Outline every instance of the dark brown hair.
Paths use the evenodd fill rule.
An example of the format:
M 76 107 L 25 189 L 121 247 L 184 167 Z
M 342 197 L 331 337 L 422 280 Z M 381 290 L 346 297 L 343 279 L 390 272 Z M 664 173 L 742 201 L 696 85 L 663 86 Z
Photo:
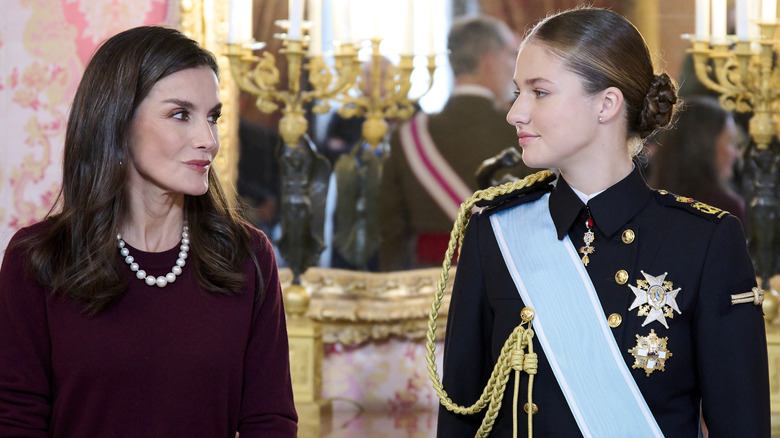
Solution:
M 730 191 L 726 181 L 719 175 L 716 162 L 716 145 L 728 122 L 732 116 L 721 107 L 716 98 L 705 96 L 696 96 L 686 99 L 673 129 L 661 133 L 658 138 L 658 147 L 652 158 L 653 170 L 650 180 L 652 187 L 662 188 L 677 194 L 693 197 L 707 201 L 707 194 L 715 190 Z
M 96 52 L 87 66 L 75 95 L 68 121 L 64 145 L 63 180 L 57 203 L 48 216 L 51 223 L 45 232 L 20 242 L 27 250 L 30 274 L 41 284 L 83 303 L 89 312 L 98 313 L 122 297 L 127 287 L 121 268 L 126 269 L 117 249 L 115 236 L 123 217 L 127 217 L 128 202 L 125 185 L 129 155 L 128 133 L 135 110 L 159 80 L 181 70 L 205 66 L 218 73 L 217 63 L 213 55 L 175 29 L 152 26 L 143 26 L 124 31 L 105 41 Z M 251 245 L 249 233 L 235 211 L 230 208 L 213 168 L 209 172 L 209 188 L 203 196 L 185 196 L 184 213 L 190 228 L 191 251 L 188 261 L 200 285 L 211 293 L 239 294 L 245 281 L 241 268 L 248 256 L 254 261 L 260 285 L 258 293 L 262 295 L 263 283 Z M 58 205 L 60 212 L 53 214 Z
M 628 137 L 646 138 L 671 122 L 677 101 L 676 86 L 666 73 L 655 74 L 648 49 L 640 33 L 628 20 L 618 14 L 605 9 L 591 8 L 579 8 L 553 15 L 541 21 L 529 32 L 523 43 L 538 42 L 542 44 L 563 61 L 565 67 L 582 78 L 587 93 L 595 94 L 609 87 L 616 87 L 623 93 L 626 110 Z M 638 151 L 630 151 L 634 156 Z

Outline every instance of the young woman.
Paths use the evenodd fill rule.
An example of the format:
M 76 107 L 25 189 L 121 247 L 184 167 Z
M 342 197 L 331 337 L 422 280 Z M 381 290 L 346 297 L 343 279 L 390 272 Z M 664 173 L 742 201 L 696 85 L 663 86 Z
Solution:
M 215 57 L 176 30 L 158 27 L 139 27 L 121 33 L 104 42 L 88 64 L 74 100 L 66 132 L 60 210 L 44 221 L 19 231 L 11 241 L 0 271 L 0 437 L 236 437 L 295 437 L 297 428 L 289 370 L 289 354 L 280 287 L 272 248 L 265 235 L 241 221 L 227 204 L 212 165 L 219 148 L 217 124 L 221 106 Z
M 442 385 L 452 402 L 467 407 L 479 399 L 497 362 L 502 370 L 510 366 L 502 347 L 518 325 L 525 321 L 516 344 L 525 347 L 512 369 L 523 369 L 517 390 L 513 373 L 500 372 L 491 382 L 500 387 L 502 376 L 509 377 L 490 436 L 512 436 L 513 423 L 519 423 L 517 435 L 527 436 L 527 411 L 533 436 L 576 437 L 696 437 L 702 414 L 712 436 L 769 436 L 768 370 L 761 297 L 738 219 L 716 208 L 649 188 L 631 158 L 641 151 L 642 139 L 670 122 L 677 100 L 675 87 L 666 74 L 655 75 L 649 53 L 638 31 L 625 18 L 604 9 L 577 9 L 543 19 L 528 35 L 520 47 L 514 78 L 518 96 L 506 119 L 516 130 L 525 164 L 533 168 L 556 168 L 560 174 L 540 173 L 512 186 L 518 191 L 488 190 L 474 196 L 485 209 L 472 216 L 465 233 L 449 310 Z M 474 437 L 485 414 L 458 414 L 442 407 L 438 425 L 439 437 Z M 520 392 L 516 410 L 513 406 L 513 392 Z M 524 357 L 538 357 L 538 366 Z

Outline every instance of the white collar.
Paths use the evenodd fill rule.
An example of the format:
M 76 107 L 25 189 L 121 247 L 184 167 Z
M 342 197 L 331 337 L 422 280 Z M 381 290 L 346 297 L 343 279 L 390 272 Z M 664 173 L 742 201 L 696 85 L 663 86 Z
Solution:
M 496 99 L 492 91 L 487 88 L 480 85 L 472 84 L 463 84 L 461 85 L 456 85 L 451 92 L 450 96 L 463 95 L 472 95 L 481 96 L 491 100 L 492 101 Z
M 587 205 L 588 201 L 594 198 L 604 191 L 604 190 L 588 195 L 582 192 L 575 188 L 570 186 L 571 188 L 577 196 L 581 199 L 583 203 Z
M 582 201 L 583 203 L 587 205 L 588 201 L 594 198 L 607 189 L 605 189 L 592 194 L 588 195 L 583 192 L 582 192 L 570 185 L 570 187 L 574 192 Z M 632 172 L 635 167 L 635 163 L 632 163 Z

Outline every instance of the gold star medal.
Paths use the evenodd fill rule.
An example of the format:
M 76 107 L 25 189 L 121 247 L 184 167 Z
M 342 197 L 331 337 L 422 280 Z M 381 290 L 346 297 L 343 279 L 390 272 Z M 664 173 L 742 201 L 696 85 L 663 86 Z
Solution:
M 647 336 L 636 335 L 637 341 L 637 345 L 628 351 L 636 359 L 631 369 L 644 369 L 648 378 L 654 370 L 665 371 L 665 362 L 668 358 L 672 357 L 672 353 L 667 350 L 668 337 L 659 338 L 652 328 L 650 334 Z
M 639 307 L 638 316 L 647 316 L 642 325 L 643 327 L 654 321 L 659 321 L 665 328 L 669 328 L 665 317 L 672 318 L 674 314 L 673 310 L 680 314 L 682 314 L 676 302 L 676 297 L 680 290 L 680 288 L 672 290 L 673 284 L 669 281 L 664 281 L 667 273 L 657 276 L 653 276 L 641 271 L 646 280 L 637 280 L 637 287 L 629 284 L 629 286 L 636 296 L 629 310 Z

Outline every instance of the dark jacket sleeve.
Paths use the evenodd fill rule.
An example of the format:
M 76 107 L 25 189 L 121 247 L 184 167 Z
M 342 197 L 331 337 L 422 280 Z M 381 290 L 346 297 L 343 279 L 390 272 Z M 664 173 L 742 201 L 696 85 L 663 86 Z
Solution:
M 757 437 L 770 437 L 769 386 L 766 336 L 762 308 L 751 303 L 731 305 L 731 295 L 750 291 L 756 285 L 755 276 L 740 223 L 734 216 L 728 216 L 716 227 L 708 247 L 704 265 L 694 330 L 698 370 L 702 392 L 702 411 L 711 438 L 744 436 Z
M 52 396 L 49 382 L 51 378 L 51 353 L 46 308 L 46 296 L 41 287 L 25 274 L 25 258 L 19 249 L 6 251 L 0 271 L 0 437 L 47 437 L 51 410 L 50 401 Z M 20 232 L 11 240 L 10 248 L 24 231 Z
M 445 341 L 442 383 L 450 398 L 456 403 L 462 406 L 469 406 L 477 401 L 492 371 L 492 362 L 490 351 L 493 316 L 488 303 L 483 276 L 479 246 L 479 219 L 486 220 L 476 214 L 467 228 L 459 261 L 450 304 Z M 446 438 L 473 437 L 478 429 L 484 415 L 484 410 L 477 414 L 466 416 L 451 412 L 440 405 L 437 437 Z
M 243 394 L 238 428 L 241 438 L 280 437 L 297 437 L 297 416 L 293 400 L 290 371 L 288 338 L 281 290 L 273 248 L 264 235 L 256 231 L 259 235 L 261 249 L 256 254 L 266 287 L 266 293 L 262 300 L 258 302 L 254 311 L 250 337 L 245 357 Z

